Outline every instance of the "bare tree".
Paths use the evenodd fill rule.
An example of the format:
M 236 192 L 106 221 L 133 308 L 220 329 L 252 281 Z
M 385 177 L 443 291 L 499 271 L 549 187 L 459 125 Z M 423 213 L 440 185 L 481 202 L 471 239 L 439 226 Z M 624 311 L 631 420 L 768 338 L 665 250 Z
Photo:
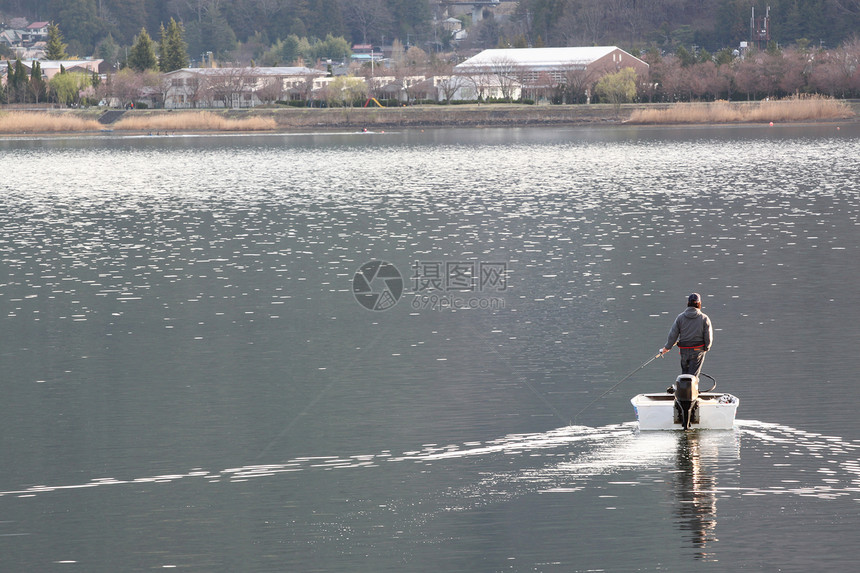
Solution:
M 783 74 L 779 81 L 779 87 L 782 92 L 788 94 L 797 94 L 806 85 L 807 81 L 806 75 L 807 71 L 808 55 L 800 50 L 792 49 L 784 52 L 783 55 L 784 63 Z
M 462 82 L 461 78 L 453 75 L 453 64 L 439 59 L 434 59 L 430 64 L 429 72 L 433 77 L 437 78 L 436 87 L 441 93 L 442 99 L 447 102 L 451 101 Z
M 860 15 L 860 0 L 834 0 L 834 5 L 844 12 L 851 15 Z
M 450 102 L 461 85 L 462 81 L 460 77 L 448 75 L 450 76 L 440 78 L 437 83 L 437 87 L 441 92 L 444 101 Z
M 490 61 L 490 72 L 496 81 L 503 99 L 510 100 L 514 99 L 513 96 L 518 86 L 521 86 L 518 76 L 518 67 L 516 61 L 512 58 L 505 56 L 497 56 Z
M 695 96 L 696 100 L 711 99 L 708 96 L 714 93 L 715 87 L 717 83 L 717 67 L 713 61 L 708 61 L 696 64 L 689 69 L 689 84 L 691 95 Z
M 561 77 L 559 83 L 559 89 L 563 103 L 580 103 L 585 101 L 588 95 L 589 89 L 596 80 L 594 73 L 589 70 L 586 66 L 579 64 L 567 64 L 561 68 Z
M 835 70 L 836 86 L 841 92 L 843 96 L 848 96 L 857 86 L 860 79 L 860 39 L 855 39 L 852 41 L 848 42 L 838 49 L 831 52 L 830 59 Z
M 607 25 L 606 14 L 606 10 L 602 0 L 589 0 L 583 2 L 578 12 L 578 15 L 583 27 L 583 33 L 588 44 L 593 45 L 600 45 Z
M 461 77 L 463 78 L 464 82 L 472 87 L 475 99 L 482 100 L 487 97 L 492 81 L 492 74 L 484 67 L 477 66 L 463 70 Z
M 205 76 L 207 94 L 211 100 L 221 101 L 225 107 L 236 107 L 241 106 L 243 100 L 256 82 L 256 78 L 251 68 L 246 67 L 215 68 Z
M 258 98 L 265 103 L 272 103 L 282 98 L 284 92 L 282 79 L 279 77 L 270 77 L 264 79 L 259 87 L 255 91 Z
M 830 53 L 822 52 L 818 56 L 809 76 L 809 85 L 819 93 L 830 95 L 832 97 L 839 93 L 840 82 L 841 76 L 838 65 Z
M 747 100 L 752 99 L 752 96 L 761 90 L 759 67 L 755 57 L 749 57 L 738 63 L 735 73 L 735 84 L 738 90 L 747 94 Z
M 185 89 L 186 101 L 190 103 L 195 108 L 203 106 L 205 107 L 209 100 L 207 98 L 207 82 L 202 78 L 198 76 L 196 76 L 186 79 L 184 89 Z
M 718 68 L 718 85 L 720 86 L 721 92 L 719 93 L 725 93 L 727 100 L 731 101 L 734 92 L 735 84 L 735 75 L 733 66 L 729 63 L 723 63 Z
M 116 98 L 119 102 L 122 108 L 133 102 L 138 97 L 143 85 L 142 76 L 130 68 L 126 68 L 111 76 L 105 86 L 105 92 L 108 97 Z
M 309 101 L 313 98 L 314 83 L 317 76 L 313 74 L 308 74 L 303 77 L 301 81 L 294 84 L 294 88 L 298 93 L 301 99 Z
M 380 33 L 391 23 L 391 18 L 390 13 L 383 0 L 351 0 L 346 3 L 345 9 L 348 21 L 357 29 L 361 35 L 364 43 L 369 43 L 374 38 L 378 38 Z

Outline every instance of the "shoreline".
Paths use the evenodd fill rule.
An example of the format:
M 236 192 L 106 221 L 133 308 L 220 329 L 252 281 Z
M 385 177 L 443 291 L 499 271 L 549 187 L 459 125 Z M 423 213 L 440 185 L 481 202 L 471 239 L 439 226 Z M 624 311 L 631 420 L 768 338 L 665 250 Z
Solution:
M 366 130 L 378 132 L 397 129 L 440 128 L 462 127 L 469 128 L 509 127 L 638 126 L 694 126 L 767 125 L 769 121 L 709 121 L 703 116 L 703 121 L 653 122 L 629 122 L 633 112 L 648 110 L 668 110 L 678 104 L 656 104 L 623 104 L 617 109 L 609 104 L 549 105 L 497 104 L 423 105 L 395 108 L 310 108 L 260 107 L 247 109 L 119 110 L 91 109 L 12 108 L 2 106 L 0 114 L 15 113 L 73 118 L 90 124 L 87 128 L 58 130 L 48 129 L 25 129 L 13 131 L 0 131 L 0 138 L 31 136 L 97 135 L 101 134 L 144 135 L 162 131 L 173 134 L 254 133 L 258 134 L 299 133 L 344 130 Z M 805 124 L 860 123 L 860 101 L 845 101 L 847 112 L 844 117 L 800 118 L 796 120 L 774 119 L 775 124 Z M 194 124 L 185 125 L 184 119 L 194 118 L 194 114 L 221 121 L 232 121 L 236 126 L 226 129 Z M 116 119 L 132 119 L 144 128 L 115 128 Z M 721 103 L 737 110 L 750 109 L 762 102 Z M 685 110 L 706 110 L 713 102 L 681 104 Z M 266 121 L 267 128 L 241 127 L 242 122 L 259 124 Z M 94 129 L 94 123 L 106 117 L 113 119 Z M 168 127 L 159 126 L 167 121 Z M 145 127 L 151 121 L 153 126 Z

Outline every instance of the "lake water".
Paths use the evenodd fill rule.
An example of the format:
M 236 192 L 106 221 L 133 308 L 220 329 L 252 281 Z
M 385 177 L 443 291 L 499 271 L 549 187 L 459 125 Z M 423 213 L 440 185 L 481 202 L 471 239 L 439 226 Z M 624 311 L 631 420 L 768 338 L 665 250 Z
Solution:
M 853 569 L 860 516 L 860 435 L 854 346 L 860 338 L 859 250 L 860 220 L 860 126 L 847 125 L 684 128 L 457 129 L 396 132 L 258 136 L 30 138 L 0 141 L 0 389 L 0 568 L 4 571 L 138 571 L 175 568 L 190 571 L 796 571 Z M 698 291 L 717 331 L 703 370 L 741 400 L 734 432 L 638 433 L 629 397 L 666 388 L 679 371 L 677 351 L 637 372 L 614 391 L 596 399 L 655 354 L 690 291 Z

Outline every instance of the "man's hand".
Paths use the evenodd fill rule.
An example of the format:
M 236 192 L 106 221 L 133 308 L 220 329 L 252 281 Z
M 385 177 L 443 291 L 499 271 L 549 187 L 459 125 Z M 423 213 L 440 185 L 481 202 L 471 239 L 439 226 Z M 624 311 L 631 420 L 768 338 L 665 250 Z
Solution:
M 664 354 L 669 352 L 670 350 L 667 348 L 664 347 L 659 349 L 657 355 L 658 357 L 662 357 Z

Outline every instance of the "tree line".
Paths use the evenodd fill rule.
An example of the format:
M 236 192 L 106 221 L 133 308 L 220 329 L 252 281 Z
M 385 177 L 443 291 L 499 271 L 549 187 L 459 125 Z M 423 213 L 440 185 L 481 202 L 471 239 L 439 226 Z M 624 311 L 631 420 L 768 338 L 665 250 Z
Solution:
M 702 101 L 775 98 L 801 94 L 817 94 L 840 98 L 860 98 L 860 38 L 856 38 L 835 49 L 825 50 L 800 44 L 779 50 L 773 43 L 767 50 L 755 50 L 738 59 L 726 50 L 715 55 L 702 52 L 697 56 L 682 48 L 673 55 L 663 56 L 654 51 L 644 54 L 642 58 L 650 64 L 649 77 L 640 79 L 639 96 L 642 101 Z
M 712 1 L 672 0 L 519 0 L 514 20 L 511 25 L 487 32 L 490 38 L 524 36 L 530 45 L 541 43 L 551 46 L 617 45 L 631 49 L 645 49 L 653 47 L 665 52 L 674 52 L 679 45 L 690 49 L 695 46 L 714 52 L 726 47 L 737 47 L 739 42 L 750 40 L 753 9 L 759 25 L 763 25 L 763 17 L 768 14 L 768 27 L 771 39 L 783 47 L 804 39 L 813 44 L 834 48 L 857 34 L 860 29 L 860 0 L 716 0 Z
M 371 96 L 383 100 L 405 94 L 410 104 L 428 97 L 427 84 L 415 78 L 435 76 L 440 103 L 453 103 L 458 86 L 469 85 L 477 101 L 490 102 L 491 87 L 502 90 L 498 101 L 530 101 L 546 99 L 555 104 L 578 104 L 600 101 L 617 104 L 623 101 L 655 102 L 732 101 L 815 94 L 839 98 L 860 97 L 860 40 L 854 40 L 833 51 L 796 47 L 749 52 L 742 59 L 726 51 L 714 55 L 685 51 L 665 56 L 654 50 L 640 55 L 650 66 L 646 74 L 638 76 L 629 68 L 605 75 L 571 66 L 558 77 L 530 77 L 509 62 L 500 61 L 484 69 L 453 76 L 453 65 L 435 58 L 416 47 L 401 49 L 391 66 L 371 72 L 363 67 L 353 75 L 335 77 L 319 91 L 313 90 L 315 74 L 308 74 L 288 90 L 280 80 L 273 78 L 261 80 L 253 67 L 220 68 L 200 79 L 186 82 L 185 94 L 191 107 L 207 107 L 216 104 L 229 107 L 236 98 L 254 94 L 259 101 L 270 104 L 293 97 L 302 105 L 350 106 Z M 127 67 L 100 83 L 96 75 L 66 73 L 55 76 L 46 84 L 41 79 L 38 61 L 30 73 L 18 61 L 9 71 L 9 93 L 20 101 L 45 101 L 47 97 L 66 104 L 91 103 L 100 99 L 112 99 L 126 105 L 157 94 L 163 99 L 172 85 L 170 81 L 152 66 L 142 70 Z
M 95 103 L 96 94 L 101 82 L 99 75 L 95 73 L 67 72 L 63 68 L 48 81 L 44 79 L 39 61 L 34 62 L 32 67 L 29 71 L 18 59 L 13 66 L 12 61 L 7 61 L 7 81 L 0 95 L 0 103 L 42 103 L 51 101 L 64 105 L 76 105 L 85 100 Z
M 109 36 L 121 47 L 130 47 L 141 29 L 157 30 L 161 24 L 173 18 L 184 25 L 190 55 L 196 60 L 210 51 L 218 58 L 245 62 L 258 58 L 276 42 L 290 36 L 323 39 L 329 36 L 347 38 L 350 44 L 358 42 L 390 43 L 396 38 L 414 41 L 431 39 L 435 0 L 232 0 L 228 2 L 221 0 L 0 0 L 0 20 L 8 21 L 15 17 L 57 22 L 64 30 L 71 54 L 82 57 L 97 55 L 99 45 Z
M 198 61 L 211 51 L 216 58 L 243 63 L 258 62 L 279 42 L 284 42 L 291 36 L 310 40 L 343 37 L 350 43 L 392 44 L 393 39 L 431 51 L 451 49 L 450 34 L 442 28 L 442 0 L 204 0 L 0 0 L 0 20 L 8 21 L 16 16 L 58 23 L 64 31 L 71 56 L 101 56 L 105 42 L 115 44 L 112 61 L 122 56 L 143 28 L 153 32 L 172 18 L 183 24 L 191 61 Z M 714 52 L 750 39 L 751 9 L 761 18 L 769 7 L 770 38 L 782 47 L 802 41 L 832 49 L 858 34 L 860 27 L 860 0 L 614 0 L 518 0 L 511 10 L 500 10 L 497 18 L 488 10 L 481 22 L 471 26 L 471 16 L 459 16 L 470 32 L 463 48 L 490 48 L 509 43 L 511 38 L 522 38 L 525 46 L 570 46 L 617 45 L 628 50 L 655 48 L 667 54 L 682 46 L 693 51 L 698 47 Z

